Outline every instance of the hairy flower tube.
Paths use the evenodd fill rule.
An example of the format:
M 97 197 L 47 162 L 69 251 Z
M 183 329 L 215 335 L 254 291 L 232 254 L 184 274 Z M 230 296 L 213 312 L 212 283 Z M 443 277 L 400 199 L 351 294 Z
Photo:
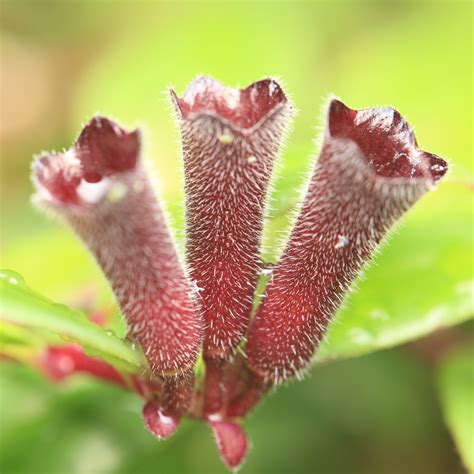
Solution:
M 186 207 L 186 273 L 181 266 L 167 226 L 139 156 L 140 132 L 126 131 L 106 118 L 96 117 L 85 128 L 68 152 L 42 155 L 35 162 L 33 175 L 37 202 L 62 216 L 90 249 L 109 280 L 133 338 L 141 346 L 149 365 L 148 373 L 130 382 L 109 367 L 98 365 L 75 348 L 52 348 L 43 360 L 51 374 L 61 377 L 60 357 L 65 355 L 77 361 L 77 369 L 136 391 L 145 399 L 143 415 L 147 429 L 161 440 L 174 434 L 183 415 L 207 421 L 213 433 L 221 456 L 229 470 L 240 466 L 250 446 L 243 428 L 243 418 L 272 386 L 304 373 L 349 287 L 395 222 L 446 173 L 447 165 L 442 159 L 418 148 L 413 132 L 398 112 L 390 108 L 352 110 L 338 100 L 330 101 L 322 146 L 297 219 L 283 252 L 272 273 L 259 309 L 252 313 L 261 259 L 261 241 L 267 194 L 275 162 L 293 110 L 281 87 L 272 79 L 261 80 L 241 90 L 229 88 L 209 78 L 197 78 L 181 98 L 171 91 L 181 131 L 184 164 Z M 194 365 L 201 349 L 205 365 L 204 377 L 194 382 Z M 235 354 L 238 347 L 245 356 Z
M 350 285 L 391 227 L 409 208 L 443 176 L 447 169 L 446 163 L 438 157 L 418 149 L 414 135 L 407 123 L 393 108 L 351 110 L 338 100 L 332 100 L 329 106 L 324 141 L 300 212 L 285 249 L 273 273 L 264 298 L 250 328 L 247 347 L 248 364 L 254 380 L 246 402 L 233 407 L 234 414 L 247 410 L 254 400 L 259 380 L 261 386 L 278 383 L 305 370 Z
M 205 324 L 203 352 L 207 367 L 206 392 L 206 411 L 212 413 L 221 410 L 221 368 L 224 361 L 229 360 L 248 329 L 258 275 L 261 268 L 260 249 L 266 194 L 275 159 L 292 112 L 291 105 L 280 87 L 275 81 L 268 79 L 257 82 L 242 90 L 226 87 L 210 78 L 202 77 L 192 82 L 182 99 L 172 93 L 178 115 L 182 138 L 185 176 L 187 249 L 187 260 L 192 278 L 200 289 L 199 299 Z
M 36 187 L 36 201 L 62 215 L 91 251 L 110 282 L 128 324 L 130 337 L 136 340 L 143 349 L 152 373 L 162 377 L 174 388 L 177 378 L 187 381 L 187 385 L 193 385 L 193 369 L 200 348 L 201 334 L 200 318 L 195 306 L 190 286 L 181 267 L 173 242 L 143 166 L 140 161 L 140 136 L 137 130 L 129 132 L 104 117 L 96 117 L 86 125 L 72 148 L 64 153 L 41 155 L 34 164 L 34 183 Z M 163 409 L 178 413 L 185 412 L 191 401 L 190 397 L 186 400 L 176 397 L 173 390 L 163 392 Z

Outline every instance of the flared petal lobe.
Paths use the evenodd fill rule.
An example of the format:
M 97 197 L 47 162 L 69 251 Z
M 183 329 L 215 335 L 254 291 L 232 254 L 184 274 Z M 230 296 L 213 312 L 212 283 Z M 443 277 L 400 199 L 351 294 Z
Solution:
M 236 130 L 245 133 L 254 130 L 273 114 L 284 108 L 289 107 L 288 101 L 282 89 L 277 82 L 271 79 L 266 79 L 256 82 L 241 90 L 228 87 L 208 77 L 200 77 L 191 83 L 183 98 L 178 98 L 172 90 L 171 93 L 182 119 L 190 120 L 207 115 L 226 122 Z
M 199 350 L 201 333 L 200 322 L 189 285 L 181 267 L 163 215 L 139 158 L 140 136 L 138 131 L 126 131 L 106 118 L 96 117 L 84 128 L 74 146 L 65 153 L 43 155 L 35 161 L 33 178 L 36 188 L 36 200 L 62 215 L 90 249 L 110 282 L 128 324 L 130 336 L 141 345 L 152 370 L 159 375 L 166 376 L 186 371 L 193 368 Z
M 333 100 L 330 104 L 324 142 L 299 215 L 281 259 L 274 271 L 265 296 L 249 331 L 247 351 L 249 365 L 254 374 L 274 383 L 294 375 L 306 367 L 349 286 L 389 229 L 408 209 L 444 175 L 448 166 L 441 158 L 418 149 L 413 132 L 398 112 L 390 108 L 367 109 L 358 111 L 347 108 L 341 101 Z

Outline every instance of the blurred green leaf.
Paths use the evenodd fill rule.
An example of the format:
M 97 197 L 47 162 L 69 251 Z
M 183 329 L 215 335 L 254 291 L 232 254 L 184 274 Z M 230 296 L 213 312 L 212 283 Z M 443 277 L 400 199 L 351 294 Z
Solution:
M 440 366 L 438 376 L 438 385 L 443 412 L 448 426 L 453 436 L 460 454 L 466 466 L 470 472 L 474 472 L 474 347 L 471 346 L 457 350 L 446 358 Z
M 102 358 L 124 370 L 135 372 L 142 370 L 145 365 L 143 358 L 138 350 L 133 350 L 130 345 L 115 336 L 112 332 L 108 331 L 89 321 L 81 312 L 71 309 L 64 305 L 54 303 L 39 295 L 28 288 L 19 274 L 11 271 L 2 271 L 0 275 L 0 284 L 2 304 L 2 319 L 8 322 L 34 329 L 46 330 L 58 335 L 65 339 L 81 344 L 89 354 Z
M 47 344 L 47 339 L 42 337 L 25 328 L 0 320 L 0 354 L 21 362 L 28 364 L 31 359 Z
M 257 412 L 247 420 L 246 425 L 253 447 L 251 454 L 240 472 L 244 474 L 304 473 L 391 474 L 410 473 L 441 474 L 461 472 L 434 398 L 429 370 L 411 353 L 400 349 L 317 368 L 314 376 L 277 392 L 258 408 Z M 172 474 L 199 473 L 228 474 L 218 457 L 209 428 L 204 423 L 185 420 L 175 436 L 166 442 L 159 442 L 146 431 L 141 418 L 142 400 L 129 391 L 78 375 L 64 384 L 54 385 L 29 368 L 3 362 L 0 372 L 0 384 L 2 388 L 2 407 L 9 407 L 0 411 L 0 472 L 11 474 L 145 474 L 168 473 Z M 294 441 L 289 442 L 288 432 L 294 434 Z

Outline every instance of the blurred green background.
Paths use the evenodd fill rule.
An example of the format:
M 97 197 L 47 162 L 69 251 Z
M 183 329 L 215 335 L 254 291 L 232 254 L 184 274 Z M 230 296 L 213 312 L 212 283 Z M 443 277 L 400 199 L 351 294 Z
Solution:
M 267 226 L 265 257 L 274 261 L 278 240 L 289 222 L 285 211 L 295 203 L 316 148 L 314 140 L 323 125 L 322 105 L 332 92 L 353 108 L 394 105 L 414 127 L 420 146 L 449 160 L 451 171 L 436 191 L 420 201 L 359 284 L 360 291 L 350 299 L 317 357 L 322 361 L 369 353 L 472 318 L 473 265 L 472 56 L 472 2 L 402 2 L 370 1 L 285 2 L 19 1 L 1 1 L 1 114 L 0 118 L 2 266 L 19 271 L 31 287 L 56 300 L 89 310 L 115 305 L 104 280 L 87 253 L 66 229 L 36 212 L 30 205 L 29 167 L 33 153 L 69 147 L 83 122 L 98 112 L 114 117 L 123 125 L 139 125 L 145 130 L 145 154 L 155 169 L 178 239 L 183 244 L 183 203 L 181 161 L 178 136 L 166 90 L 172 84 L 180 94 L 197 74 L 209 74 L 231 86 L 243 86 L 268 75 L 280 78 L 299 112 L 281 160 L 272 203 L 272 218 Z M 438 361 L 448 343 L 472 335 L 472 323 L 467 322 L 453 330 L 419 342 L 315 368 L 312 377 L 279 391 L 251 416 L 247 427 L 253 446 L 242 473 L 450 473 L 465 472 L 443 420 L 435 381 Z M 30 370 L 5 361 L 1 369 L 0 472 L 10 473 L 224 473 L 206 426 L 188 422 L 172 440 L 160 444 L 146 432 L 140 418 L 140 401 L 126 392 L 78 377 L 61 387 L 52 386 Z

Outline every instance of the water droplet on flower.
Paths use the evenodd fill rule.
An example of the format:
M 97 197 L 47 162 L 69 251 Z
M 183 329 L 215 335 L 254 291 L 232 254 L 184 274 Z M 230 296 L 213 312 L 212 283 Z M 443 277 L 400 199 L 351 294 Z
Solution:
M 269 267 L 262 268 L 259 273 L 264 276 L 268 276 L 271 275 L 274 269 L 273 266 L 267 266 Z
M 256 157 L 252 155 L 247 158 L 247 162 L 248 164 L 252 164 L 256 162 L 257 160 L 257 158 Z
M 148 401 L 143 408 L 143 416 L 146 426 L 151 433 L 159 439 L 166 439 L 173 435 L 179 426 L 180 421 L 179 417 L 165 415 L 157 404 L 153 401 Z
M 335 246 L 335 249 L 340 249 L 348 245 L 349 241 L 348 237 L 344 235 L 338 235 L 338 240 Z
M 88 177 L 93 181 L 89 181 L 82 179 L 78 186 L 76 191 L 80 198 L 84 201 L 88 203 L 94 204 L 100 201 L 103 197 L 107 190 L 110 183 L 109 179 L 105 178 L 97 180 L 93 177 Z

